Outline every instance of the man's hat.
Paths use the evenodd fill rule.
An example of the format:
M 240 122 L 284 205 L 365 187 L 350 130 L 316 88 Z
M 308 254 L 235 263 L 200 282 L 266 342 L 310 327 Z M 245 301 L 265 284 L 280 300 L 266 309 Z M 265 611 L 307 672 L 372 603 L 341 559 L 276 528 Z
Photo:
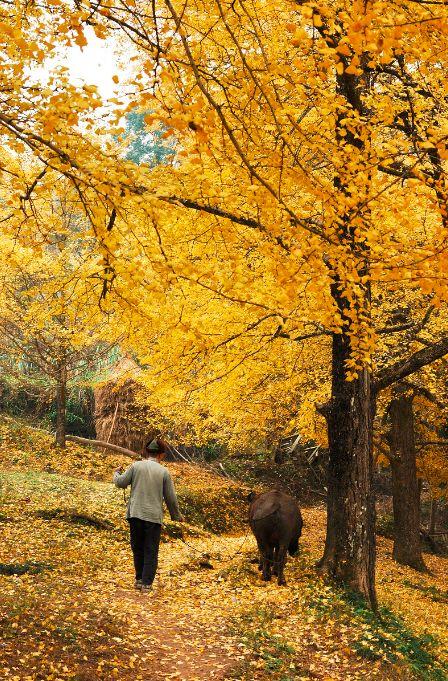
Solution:
M 151 452 L 158 452 L 160 449 L 159 443 L 158 443 L 157 439 L 154 439 L 145 445 L 147 446 L 145 447 L 146 451 Z

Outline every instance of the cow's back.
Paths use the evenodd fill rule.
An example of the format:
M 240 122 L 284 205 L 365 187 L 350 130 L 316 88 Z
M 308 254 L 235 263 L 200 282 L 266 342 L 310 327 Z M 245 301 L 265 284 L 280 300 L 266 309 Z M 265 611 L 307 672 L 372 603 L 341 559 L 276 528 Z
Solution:
M 299 515 L 299 509 L 296 500 L 289 495 L 279 490 L 271 490 L 257 496 L 252 502 L 249 509 L 249 520 L 252 522 L 270 516 L 279 510 L 282 515 L 294 517 Z
M 256 537 L 269 542 L 285 542 L 289 543 L 290 539 L 301 529 L 301 516 L 297 503 L 294 498 L 287 494 L 278 490 L 271 490 L 256 497 L 251 504 L 249 510 L 249 523 Z

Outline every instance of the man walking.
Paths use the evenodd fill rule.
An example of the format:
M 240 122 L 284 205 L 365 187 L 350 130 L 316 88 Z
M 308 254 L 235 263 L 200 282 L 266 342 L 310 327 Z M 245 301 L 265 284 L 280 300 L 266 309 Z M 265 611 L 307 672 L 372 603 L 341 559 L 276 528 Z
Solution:
M 160 537 L 163 517 L 163 500 L 165 500 L 172 520 L 183 521 L 183 517 L 180 513 L 173 483 L 168 470 L 160 464 L 165 454 L 165 448 L 162 441 L 155 439 L 146 444 L 143 456 L 143 460 L 134 462 L 124 473 L 119 469 L 114 472 L 113 483 L 120 488 L 125 488 L 131 485 L 131 492 L 127 509 L 127 518 L 130 529 L 130 541 L 133 554 L 136 578 L 135 587 L 143 592 L 151 592 L 157 568 Z

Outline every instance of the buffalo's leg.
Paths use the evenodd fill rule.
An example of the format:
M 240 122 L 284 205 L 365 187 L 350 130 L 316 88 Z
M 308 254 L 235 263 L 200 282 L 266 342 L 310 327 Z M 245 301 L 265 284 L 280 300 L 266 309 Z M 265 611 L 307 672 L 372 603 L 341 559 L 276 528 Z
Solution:
M 277 545 L 275 548 L 274 546 L 273 559 L 273 574 L 277 577 L 279 573 L 278 570 L 278 558 L 279 548 Z
M 277 560 L 276 564 L 278 581 L 278 585 L 286 585 L 286 581 L 284 575 L 284 570 L 286 562 L 287 556 L 287 547 L 282 545 L 281 545 L 277 552 Z
M 263 570 L 263 561 L 264 549 L 261 543 L 260 543 L 257 538 L 257 545 L 259 553 L 258 562 L 258 569 L 261 573 Z
M 270 548 L 265 548 L 263 552 L 263 574 L 262 576 L 264 581 L 271 581 L 271 569 L 273 561 L 273 550 Z

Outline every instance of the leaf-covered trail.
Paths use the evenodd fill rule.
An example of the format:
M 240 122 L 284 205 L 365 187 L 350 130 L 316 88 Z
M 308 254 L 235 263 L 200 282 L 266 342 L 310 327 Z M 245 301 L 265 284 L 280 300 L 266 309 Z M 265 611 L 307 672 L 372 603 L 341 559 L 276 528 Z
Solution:
M 113 610 L 127 611 L 128 625 L 138 641 L 138 655 L 132 677 L 149 681 L 162 681 L 166 679 L 175 679 L 182 681 L 218 680 L 227 678 L 242 664 L 249 653 L 237 638 L 229 632 L 229 605 L 231 610 L 238 604 L 238 597 L 223 593 L 224 578 L 220 573 L 225 564 L 230 565 L 228 548 L 236 552 L 242 545 L 242 537 L 213 537 L 198 541 L 189 538 L 190 548 L 181 542 L 161 545 L 159 571 L 153 592 L 147 595 L 132 589 L 132 572 L 127 570 L 128 587 L 119 586 L 109 599 Z M 248 537 L 244 543 L 246 552 L 252 549 L 252 540 Z M 205 558 L 197 551 L 205 551 Z M 196 550 L 192 548 L 194 541 Z
M 142 647 L 139 652 L 140 664 L 136 671 L 149 681 L 162 681 L 166 679 L 187 679 L 191 681 L 201 681 L 207 679 L 222 679 L 234 666 L 235 661 L 231 653 L 233 647 L 231 641 L 217 632 L 205 631 L 203 626 L 195 620 L 190 611 L 182 616 L 172 611 L 171 605 L 161 586 L 151 596 L 119 590 L 116 597 L 121 601 L 126 601 L 134 605 L 142 633 L 146 631 L 146 640 L 142 641 Z
M 114 594 L 115 607 L 127 611 L 130 628 L 138 632 L 139 656 L 134 678 L 144 681 L 218 679 L 271 679 L 339 681 L 362 679 L 411 679 L 409 669 L 387 663 L 387 649 L 381 654 L 380 636 L 373 631 L 370 624 L 354 614 L 315 573 L 311 556 L 320 545 L 324 518 L 321 509 L 305 509 L 304 514 L 309 529 L 302 542 L 302 557 L 290 560 L 287 569 L 289 586 L 280 589 L 275 582 L 264 584 L 251 560 L 255 554 L 255 542 L 248 536 L 241 546 L 243 536 L 215 536 L 188 540 L 205 553 L 213 569 L 201 568 L 199 556 L 179 541 L 161 546 L 160 574 L 154 594 L 150 597 L 120 586 Z M 437 618 L 443 617 L 444 604 L 432 601 L 424 604 L 420 600 L 420 609 L 432 614 L 432 628 Z M 382 559 L 390 549 L 390 543 L 380 540 Z M 392 629 L 385 632 L 384 638 L 397 635 Z M 385 580 L 387 590 L 391 576 L 389 568 Z M 436 568 L 447 567 L 443 560 Z M 133 576 L 128 572 L 128 585 Z

